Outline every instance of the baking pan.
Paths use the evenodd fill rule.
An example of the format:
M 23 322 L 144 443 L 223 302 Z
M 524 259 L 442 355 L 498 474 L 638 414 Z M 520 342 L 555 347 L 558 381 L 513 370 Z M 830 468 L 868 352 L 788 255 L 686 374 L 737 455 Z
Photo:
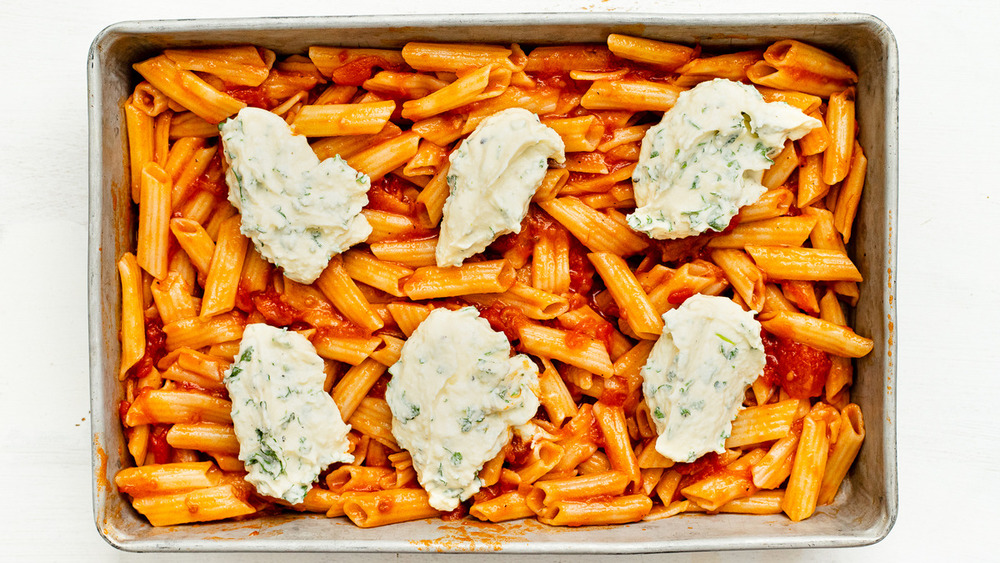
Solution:
M 93 40 L 88 59 L 90 199 L 88 268 L 94 512 L 98 531 L 112 546 L 133 551 L 427 551 L 539 553 L 634 553 L 675 551 L 852 546 L 871 544 L 885 537 L 894 523 L 898 506 L 895 440 L 895 272 L 897 209 L 897 130 L 898 66 L 895 40 L 885 24 L 873 16 L 858 14 L 770 14 L 692 15 L 583 13 L 575 14 L 465 15 L 285 18 L 122 22 L 106 28 Z M 116 263 L 121 254 L 134 249 L 134 214 L 128 193 L 127 148 L 122 104 L 139 79 L 130 66 L 165 48 L 253 43 L 283 54 L 304 53 L 310 45 L 398 48 L 410 40 L 535 45 L 553 43 L 603 42 L 611 32 L 701 46 L 708 51 L 759 47 L 782 38 L 795 38 L 830 50 L 854 66 L 860 76 L 856 101 L 861 143 L 869 160 L 866 183 L 850 250 L 865 280 L 853 323 L 858 333 L 874 339 L 875 350 L 857 363 L 852 397 L 865 413 L 867 439 L 834 504 L 820 509 L 810 519 L 794 524 L 783 515 L 683 515 L 653 522 L 573 529 L 551 528 L 532 520 L 503 523 L 420 521 L 360 530 L 344 518 L 328 519 L 321 515 L 282 514 L 243 521 L 154 528 L 133 510 L 127 498 L 115 489 L 112 478 L 126 463 L 127 453 L 117 411 L 123 393 L 118 381 L 120 292 Z

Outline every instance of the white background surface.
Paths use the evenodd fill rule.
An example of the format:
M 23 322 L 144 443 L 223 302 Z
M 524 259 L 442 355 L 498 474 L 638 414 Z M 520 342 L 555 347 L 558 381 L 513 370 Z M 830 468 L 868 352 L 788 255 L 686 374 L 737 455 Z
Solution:
M 872 13 L 885 21 L 897 36 L 901 66 L 899 192 L 897 413 L 900 516 L 888 538 L 875 546 L 854 549 L 642 556 L 640 561 L 809 561 L 996 560 L 1000 522 L 1000 426 L 994 413 L 1000 392 L 996 350 L 1000 347 L 997 246 L 1000 220 L 997 162 L 1000 157 L 1000 112 L 997 108 L 1000 3 L 995 0 L 933 2 L 897 1 L 797 1 L 523 0 L 447 2 L 443 0 L 342 2 L 243 0 L 229 8 L 202 0 L 76 2 L 20 2 L 0 1 L 0 238 L 0 446 L 0 473 L 5 507 L 0 512 L 0 559 L 267 561 L 273 556 L 139 555 L 115 551 L 98 536 L 92 514 L 86 291 L 87 206 L 86 55 L 91 41 L 104 26 L 121 20 L 200 17 L 525 11 L 614 11 L 670 13 L 854 11 Z M 517 561 L 557 561 L 559 557 L 511 557 Z M 387 556 L 384 560 L 430 560 L 419 556 Z M 307 560 L 348 560 L 329 555 L 301 557 Z

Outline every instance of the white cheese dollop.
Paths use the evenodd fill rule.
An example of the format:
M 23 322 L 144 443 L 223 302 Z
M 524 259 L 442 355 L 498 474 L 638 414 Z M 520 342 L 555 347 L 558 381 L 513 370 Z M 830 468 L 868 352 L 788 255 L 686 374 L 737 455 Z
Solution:
M 677 462 L 690 462 L 710 451 L 722 453 L 734 419 L 743 401 L 746 388 L 764 371 L 765 355 L 760 333 L 761 326 L 754 317 L 728 298 L 698 294 L 688 299 L 679 307 L 663 314 L 665 326 L 641 372 L 645 399 L 658 433 L 655 449 L 662 455 Z
M 260 255 L 282 269 L 288 278 L 304 284 L 311 284 L 328 265 L 331 257 L 366 239 L 373 230 L 360 210 L 366 205 L 370 181 L 366 175 L 356 172 L 339 155 L 320 161 L 303 136 L 293 135 L 283 118 L 265 110 L 247 107 L 220 125 L 224 155 L 229 166 L 226 175 L 230 201 L 241 213 L 241 232 L 252 240 Z
M 459 310 L 435 309 L 417 328 L 403 346 L 400 360 L 388 369 L 391 375 L 385 397 L 393 414 L 392 432 L 399 445 L 409 451 L 420 483 L 428 493 L 430 506 L 448 512 L 478 491 L 481 485 L 477 474 L 487 460 L 493 459 L 511 438 L 511 428 L 528 422 L 538 410 L 538 369 L 526 355 L 510 356 L 510 345 L 503 333 L 495 332 L 474 308 L 467 307 Z
M 283 499 L 293 504 L 302 502 L 311 485 L 323 469 L 333 462 L 353 462 L 347 438 L 350 427 L 343 422 L 338 407 L 330 395 L 323 390 L 324 379 L 323 362 L 312 345 L 303 335 L 260 323 L 248 325 L 243 334 L 237 359 L 226 373 L 224 381 L 232 402 L 231 414 L 236 435 L 240 445 L 239 459 L 243 461 L 248 473 L 246 479 L 262 494 Z
M 762 173 L 774 163 L 770 157 L 781 150 L 787 139 L 797 140 L 822 123 L 784 102 L 766 103 L 759 92 L 751 86 L 723 79 L 714 79 L 680 94 L 676 105 L 665 113 L 661 122 L 648 130 L 642 141 L 640 157 L 632 178 L 637 209 L 626 218 L 631 228 L 657 239 L 678 239 L 711 230 L 723 231 L 742 206 L 754 203 L 767 190 L 761 183 Z
M 485 119 L 450 155 L 451 164 L 447 179 L 451 191 L 444 204 L 440 235 L 436 250 L 437 266 L 460 266 L 465 259 L 481 252 L 499 236 L 513 232 L 519 232 L 531 199 L 540 185 L 547 170 L 549 157 L 561 163 L 565 161 L 563 141 L 555 131 L 540 123 L 537 115 L 522 108 L 510 108 Z

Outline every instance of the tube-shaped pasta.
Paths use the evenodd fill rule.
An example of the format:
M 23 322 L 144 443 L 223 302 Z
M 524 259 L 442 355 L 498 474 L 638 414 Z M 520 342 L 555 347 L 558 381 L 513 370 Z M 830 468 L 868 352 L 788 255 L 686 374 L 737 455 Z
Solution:
M 495 260 L 480 262 L 470 262 L 457 267 L 446 267 L 428 266 L 417 269 L 403 284 L 403 292 L 413 300 L 430 299 L 480 293 L 498 293 L 508 290 L 515 280 L 515 274 L 509 260 Z
M 874 345 L 873 341 L 858 335 L 848 327 L 842 326 L 801 313 L 789 312 L 764 313 L 758 317 L 763 327 L 773 334 L 801 342 L 831 354 L 852 358 L 861 357 L 871 351 Z
M 848 88 L 831 95 L 826 116 L 826 124 L 830 133 L 831 139 L 823 157 L 823 181 L 830 185 L 837 183 L 844 179 L 850 171 L 852 154 L 855 143 L 855 88 Z
M 140 184 L 138 234 L 137 251 L 136 256 L 138 264 L 155 278 L 161 280 L 165 278 L 167 272 L 170 217 L 171 207 L 170 201 L 171 183 L 170 178 L 162 168 L 154 162 L 148 162 L 142 169 Z
M 696 50 L 686 46 L 619 34 L 610 34 L 607 39 L 608 48 L 613 53 L 622 58 L 655 66 L 666 71 L 672 71 L 688 62 L 695 55 Z
M 865 427 L 862 412 L 856 404 L 849 404 L 843 408 L 841 415 L 841 425 L 836 442 L 830 452 L 821 484 L 817 502 L 821 505 L 831 504 L 841 484 L 859 451 L 865 437 Z
M 592 110 L 599 110 L 666 111 L 670 109 L 676 104 L 678 95 L 686 89 L 670 84 L 639 80 L 624 81 L 598 80 L 593 82 L 581 100 L 581 107 Z
M 376 134 L 384 128 L 396 106 L 393 100 L 354 104 L 341 104 L 307 105 L 300 108 L 290 126 L 293 133 L 313 137 L 347 135 Z
M 205 288 L 200 316 L 209 316 L 232 310 L 235 304 L 237 290 L 249 240 L 240 233 L 241 216 L 235 215 L 224 221 L 220 228 L 211 266 L 206 277 Z
M 589 259 L 603 280 L 633 332 L 640 338 L 654 340 L 660 337 L 663 329 L 663 322 L 626 262 L 621 257 L 611 253 L 604 252 L 587 254 Z
M 342 494 L 343 510 L 347 517 L 356 525 L 363 528 L 367 528 L 437 516 L 440 512 L 429 505 L 427 493 L 421 489 L 391 489 L 374 492 L 353 492 Z
M 795 40 L 786 39 L 774 43 L 767 48 L 763 55 L 764 59 L 774 66 L 796 68 L 834 80 L 843 80 L 853 83 L 857 81 L 857 74 L 846 64 L 829 53 L 818 48 Z

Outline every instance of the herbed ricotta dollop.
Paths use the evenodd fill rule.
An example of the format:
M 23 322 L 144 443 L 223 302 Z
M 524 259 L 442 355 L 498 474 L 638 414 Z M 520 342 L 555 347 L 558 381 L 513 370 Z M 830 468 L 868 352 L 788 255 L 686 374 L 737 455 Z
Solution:
M 232 402 L 231 414 L 240 449 L 239 457 L 248 472 L 246 478 L 261 494 L 282 499 L 294 504 L 302 502 L 311 485 L 323 469 L 333 462 L 353 462 L 347 438 L 350 427 L 342 421 L 340 411 L 330 395 L 323 390 L 324 379 L 323 362 L 310 342 L 301 334 L 259 323 L 246 326 L 237 359 L 226 373 L 224 381 Z
M 417 328 L 403 346 L 400 360 L 388 369 L 392 376 L 387 387 L 386 398 L 393 415 L 392 432 L 399 445 L 409 451 L 420 483 L 428 493 L 430 505 L 439 510 L 450 511 L 479 490 L 481 485 L 478 474 L 485 462 L 495 457 L 511 437 L 511 428 L 528 422 L 538 410 L 538 369 L 526 355 L 510 356 L 511 347 L 504 334 L 494 331 L 475 309 L 468 307 L 455 311 L 437 308 Z
M 751 86 L 723 79 L 714 79 L 680 94 L 676 105 L 665 113 L 660 123 L 650 128 L 643 139 L 638 163 L 632 178 L 637 209 L 626 218 L 631 228 L 657 239 L 676 239 L 699 234 L 709 230 L 723 231 L 741 207 L 755 202 L 767 190 L 761 183 L 763 172 L 773 164 L 771 156 L 780 151 L 787 139 L 797 140 L 822 123 L 783 102 L 766 103 L 758 91 Z
M 241 232 L 252 240 L 260 255 L 282 269 L 288 278 L 301 283 L 311 284 L 327 266 L 331 257 L 366 239 L 373 230 L 360 210 L 367 204 L 370 181 L 367 175 L 354 171 L 339 155 L 320 161 L 303 136 L 294 135 L 282 118 L 266 110 L 247 107 L 220 125 L 224 156 L 229 166 L 226 175 L 230 201 L 241 213 Z
M 758 321 L 728 298 L 703 295 L 696 295 L 663 315 L 665 326 L 641 372 L 645 399 L 658 433 L 655 449 L 662 455 L 677 462 L 690 462 L 710 451 L 722 453 L 734 419 L 742 403 L 746 388 L 763 372 L 765 357 Z
M 555 131 L 541 123 L 537 115 L 522 108 L 510 108 L 485 119 L 450 155 L 450 169 L 447 177 L 450 193 L 444 204 L 440 235 L 436 250 L 437 266 L 460 266 L 465 259 L 481 252 L 500 235 L 519 231 L 532 197 L 540 185 L 548 168 L 548 159 L 565 162 L 564 143 Z

